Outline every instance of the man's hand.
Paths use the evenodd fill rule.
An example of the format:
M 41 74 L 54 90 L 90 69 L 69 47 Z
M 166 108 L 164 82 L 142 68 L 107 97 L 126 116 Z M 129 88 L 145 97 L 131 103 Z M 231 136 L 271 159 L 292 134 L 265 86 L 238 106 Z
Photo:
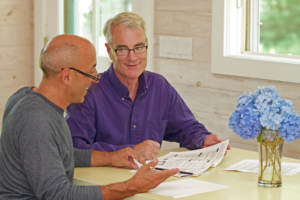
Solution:
M 179 172 L 179 169 L 161 170 L 155 170 L 154 168 L 157 163 L 157 161 L 153 161 L 149 163 L 142 166 L 132 178 L 127 181 L 128 187 L 129 188 L 139 193 L 143 192 L 147 192 L 147 191 L 156 187 L 157 186 L 166 179 L 171 176 L 174 175 Z
M 215 134 L 211 134 L 206 136 L 204 141 L 203 144 L 203 148 L 216 144 L 222 142 L 222 140 Z M 230 147 L 229 144 L 227 148 L 229 151 Z
M 144 158 L 146 160 L 152 160 L 156 159 L 158 154 L 160 150 L 160 144 L 158 142 L 151 140 L 146 140 L 134 146 L 133 149 L 140 153 Z
M 137 164 L 132 160 L 135 159 L 140 163 L 143 164 L 145 163 L 145 159 L 143 157 L 140 153 L 136 151 L 131 148 L 127 147 L 128 148 L 124 148 L 117 151 L 111 152 L 111 166 L 118 167 L 125 167 L 137 169 L 138 168 Z
M 158 171 L 154 170 L 154 167 L 157 163 L 157 161 L 152 161 L 152 162 L 141 167 L 134 176 L 126 181 L 118 183 L 108 185 L 99 187 L 101 188 L 101 190 L 103 199 L 108 200 L 112 200 L 123 199 L 130 196 L 134 195 L 138 193 L 142 193 L 154 188 L 157 186 L 166 179 L 171 176 L 174 175 L 179 172 L 179 169 L 174 169 Z
M 91 162 L 91 166 L 108 166 L 121 167 L 134 168 L 134 169 L 138 168 L 137 164 L 132 160 L 135 159 L 140 163 L 143 164 L 145 163 L 145 159 L 141 156 L 139 152 L 136 151 L 131 148 L 127 147 L 113 152 L 103 152 L 95 150 L 92 153 Z

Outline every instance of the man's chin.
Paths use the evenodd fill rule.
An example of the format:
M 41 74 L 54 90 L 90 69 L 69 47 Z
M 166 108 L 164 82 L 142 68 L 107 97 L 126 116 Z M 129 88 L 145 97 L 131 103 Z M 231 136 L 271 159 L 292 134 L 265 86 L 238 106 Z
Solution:
M 85 99 L 86 93 L 80 98 L 79 97 L 76 103 L 83 103 Z
M 127 77 L 131 79 L 134 79 L 139 77 L 143 72 L 144 71 L 136 70 L 132 71 L 134 70 L 128 70 L 126 74 Z

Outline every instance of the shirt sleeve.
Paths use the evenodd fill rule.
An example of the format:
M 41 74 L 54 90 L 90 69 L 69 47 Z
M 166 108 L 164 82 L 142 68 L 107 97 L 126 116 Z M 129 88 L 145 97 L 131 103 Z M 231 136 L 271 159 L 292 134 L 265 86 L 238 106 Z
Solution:
M 170 100 L 168 115 L 168 122 L 166 132 L 164 139 L 168 141 L 175 141 L 180 143 L 180 147 L 185 147 L 189 149 L 197 149 L 202 148 L 205 137 L 211 133 L 207 130 L 203 124 L 197 121 L 192 113 L 188 107 L 183 100 L 172 86 L 168 84 L 168 92 Z
M 68 148 L 64 145 L 58 146 L 53 134 L 52 133 L 52 128 L 48 121 L 39 116 L 34 118 L 27 119 L 27 122 L 24 123 L 24 127 L 19 138 L 20 155 L 25 175 L 30 186 L 37 199 L 70 199 L 79 200 L 84 199 L 89 200 L 102 199 L 101 191 L 99 186 L 81 186 L 73 185 L 72 180 L 68 179 L 73 176 L 73 165 L 71 162 L 71 171 L 67 172 L 64 166 L 64 163 L 61 152 L 64 151 L 71 151 L 68 149 L 60 149 L 63 148 Z M 68 175 L 65 173 L 71 173 L 72 176 Z M 33 122 L 28 122 L 29 119 Z
M 133 145 L 131 144 L 116 145 L 99 141 L 96 141 L 97 130 L 96 129 L 96 123 L 102 123 L 97 121 L 97 113 L 96 103 L 94 99 L 93 95 L 90 91 L 85 97 L 85 102 L 78 104 L 71 104 L 67 109 L 67 113 L 66 120 L 69 126 L 71 133 L 74 147 L 81 149 L 92 149 L 109 152 L 110 151 L 115 151 L 127 147 L 133 147 Z

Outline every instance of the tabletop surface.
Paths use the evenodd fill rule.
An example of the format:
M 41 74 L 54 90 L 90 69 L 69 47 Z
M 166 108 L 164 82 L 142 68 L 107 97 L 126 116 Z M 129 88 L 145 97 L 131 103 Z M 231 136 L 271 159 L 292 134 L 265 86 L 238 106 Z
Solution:
M 181 198 L 176 198 L 179 200 L 252 200 L 299 200 L 300 196 L 299 192 L 300 188 L 300 173 L 293 176 L 282 176 L 282 186 L 279 188 L 263 188 L 257 186 L 257 179 L 258 175 L 253 173 L 248 173 L 229 171 L 224 171 L 224 169 L 242 160 L 251 159 L 258 159 L 258 154 L 257 152 L 235 148 L 231 148 L 227 153 L 222 162 L 215 168 L 211 168 L 203 175 L 196 177 L 191 177 L 199 180 L 229 186 L 229 188 L 221 190 L 199 194 Z M 75 168 L 74 179 L 76 183 L 91 185 L 104 185 L 122 181 L 129 179 L 133 174 L 129 169 L 106 167 L 90 167 L 88 168 Z M 158 195 L 153 193 L 142 193 L 126 199 L 151 200 L 170 200 L 175 198 Z M 300 163 L 300 160 L 285 157 L 281 160 L 284 162 L 291 162 Z M 181 148 L 161 152 L 160 156 L 171 151 L 185 151 Z M 165 181 L 173 181 L 181 178 L 171 177 Z

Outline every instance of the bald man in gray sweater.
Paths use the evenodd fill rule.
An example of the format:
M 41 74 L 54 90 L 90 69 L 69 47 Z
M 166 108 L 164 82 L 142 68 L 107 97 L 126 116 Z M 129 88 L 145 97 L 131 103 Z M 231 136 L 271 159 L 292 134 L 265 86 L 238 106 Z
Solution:
M 92 150 L 79 150 L 73 148 L 69 129 L 64 117 L 64 111 L 69 104 L 82 102 L 86 93 L 86 89 L 90 87 L 91 83 L 98 80 L 96 66 L 96 54 L 93 45 L 86 39 L 72 35 L 60 35 L 53 39 L 41 55 L 43 75 L 42 81 L 38 88 L 30 87 L 22 88 L 10 97 L 6 105 L 3 116 L 0 146 L 0 199 L 22 199 L 26 200 L 45 199 L 65 200 L 72 199 L 105 199 L 122 199 L 153 188 L 170 176 L 178 172 L 178 169 L 167 170 L 158 172 L 154 172 L 150 169 L 155 166 L 156 162 L 144 165 L 133 177 L 123 182 L 102 186 L 83 186 L 73 185 L 74 166 L 109 166 L 135 168 L 137 167 L 133 160 L 134 159 L 144 162 L 137 152 L 130 148 L 122 149 L 115 152 L 103 152 Z

